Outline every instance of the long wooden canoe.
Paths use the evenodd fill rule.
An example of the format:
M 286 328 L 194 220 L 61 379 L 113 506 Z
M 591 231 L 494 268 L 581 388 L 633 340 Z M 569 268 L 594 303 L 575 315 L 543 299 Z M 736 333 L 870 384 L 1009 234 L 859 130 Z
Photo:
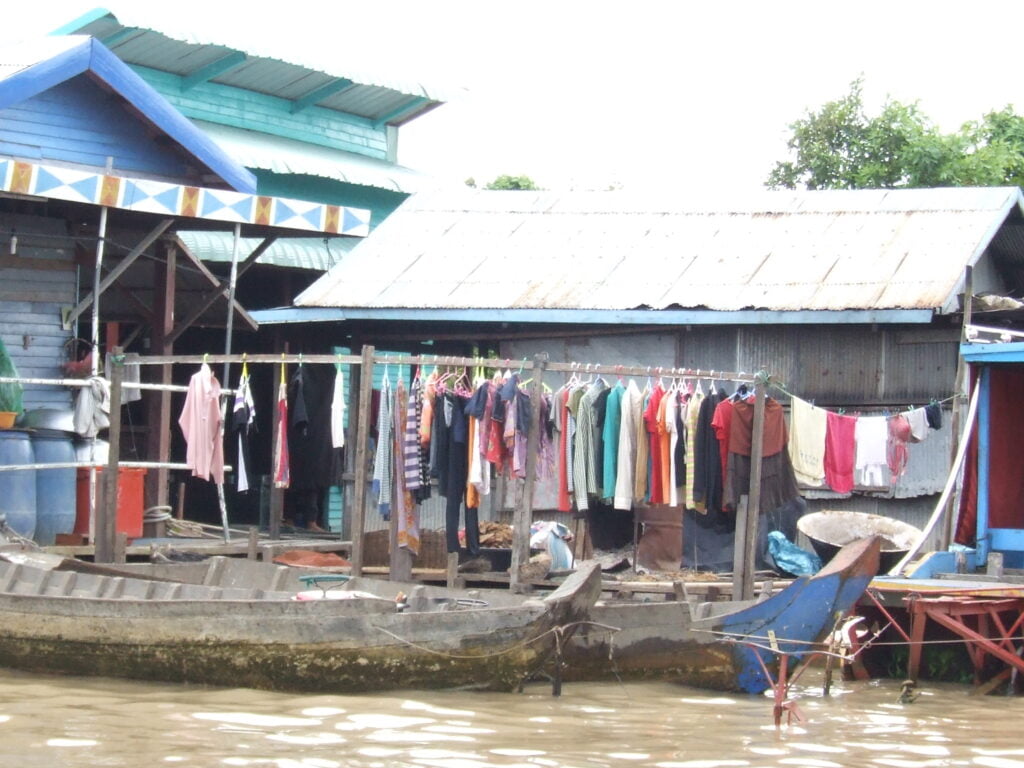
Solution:
M 234 586 L 217 586 L 37 568 L 26 557 L 19 563 L 0 561 L 0 664 L 22 670 L 310 692 L 358 692 L 405 688 L 483 687 L 511 690 L 543 663 L 555 646 L 555 630 L 585 619 L 600 593 L 600 570 L 590 564 L 567 578 L 560 588 L 541 599 L 507 595 L 500 600 L 435 596 L 421 587 L 368 580 L 311 586 L 312 597 L 332 598 L 359 595 L 354 599 L 297 599 L 294 583 L 265 589 L 236 576 Z

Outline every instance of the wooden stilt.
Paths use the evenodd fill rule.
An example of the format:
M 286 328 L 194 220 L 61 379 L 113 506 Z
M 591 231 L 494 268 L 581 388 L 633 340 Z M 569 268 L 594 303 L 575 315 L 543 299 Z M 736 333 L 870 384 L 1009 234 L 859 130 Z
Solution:
M 108 463 L 104 475 L 102 503 L 97 504 L 96 515 L 96 533 L 94 557 L 95 562 L 104 563 L 114 562 L 115 548 L 116 513 L 118 489 L 121 421 L 121 397 L 123 373 L 122 351 L 119 346 L 109 351 L 113 357 L 110 382 L 109 447 Z
M 374 349 L 373 345 L 364 345 L 362 349 L 361 371 L 359 387 L 354 488 L 351 521 L 352 554 L 350 559 L 351 563 L 351 574 L 358 577 L 362 574 L 364 551 L 365 512 L 367 493 L 367 459 L 370 428 L 372 388 L 373 381 Z
M 767 381 L 759 381 L 756 386 L 752 433 L 750 484 L 745 506 L 741 501 L 740 506 L 746 509 L 737 511 L 736 542 L 734 550 L 733 591 L 735 599 L 749 600 L 754 598 L 754 574 L 756 567 L 758 520 L 760 509 L 760 499 L 764 434 L 766 393 Z
M 532 507 L 539 440 L 541 403 L 544 370 L 547 366 L 548 356 L 545 352 L 535 355 L 532 373 L 533 381 L 533 390 L 531 396 L 531 420 L 528 428 L 526 473 L 522 498 L 515 511 L 513 526 L 513 542 L 510 572 L 510 590 L 521 591 L 519 571 L 522 566 L 529 562 L 529 550 L 530 528 L 532 521 Z

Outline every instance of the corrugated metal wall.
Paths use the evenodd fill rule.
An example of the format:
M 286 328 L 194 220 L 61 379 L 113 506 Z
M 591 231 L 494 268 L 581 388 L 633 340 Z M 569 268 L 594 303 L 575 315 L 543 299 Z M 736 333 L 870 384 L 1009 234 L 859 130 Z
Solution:
M 943 400 L 952 393 L 957 358 L 956 329 L 937 327 L 807 326 L 693 326 L 672 331 L 508 342 L 501 346 L 501 355 L 516 360 L 530 357 L 545 350 L 553 361 L 632 366 L 671 366 L 752 373 L 763 368 L 795 395 L 826 407 L 881 413 L 880 407 L 925 405 L 933 398 Z M 891 498 L 855 495 L 847 498 L 808 491 L 809 509 L 848 509 L 887 515 L 920 527 L 926 522 L 947 475 L 950 458 L 949 412 L 945 411 L 944 428 L 919 445 L 911 445 L 909 471 L 896 485 Z M 544 379 L 553 385 L 563 377 L 553 373 Z M 786 396 L 774 390 L 772 394 L 785 403 Z
M 11 256 L 8 236 L 3 238 L 3 251 L 0 255 L 0 330 L 5 345 L 22 377 L 57 378 L 62 375 L 60 365 L 64 355 L 64 345 L 73 334 L 61 328 L 61 307 L 74 307 L 76 273 L 70 241 L 61 238 L 65 233 L 62 221 L 35 217 L 0 215 L 0 230 L 8 235 L 13 228 L 18 236 L 17 254 Z M 72 394 L 67 388 L 44 385 L 24 385 L 24 409 L 44 407 L 71 408 Z
M 944 399 L 952 393 L 957 357 L 955 330 L 940 328 L 805 325 L 801 326 L 698 326 L 663 332 L 515 341 L 503 343 L 500 354 L 513 360 L 531 359 L 538 352 L 547 352 L 553 362 L 601 363 L 606 365 L 682 367 L 752 373 L 762 368 L 792 393 L 825 406 L 890 405 L 926 404 L 932 398 Z

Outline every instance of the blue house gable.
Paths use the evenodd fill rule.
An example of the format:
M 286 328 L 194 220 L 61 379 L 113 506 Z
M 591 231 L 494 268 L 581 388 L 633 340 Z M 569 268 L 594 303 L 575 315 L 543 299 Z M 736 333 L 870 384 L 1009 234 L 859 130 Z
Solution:
M 256 192 L 256 176 L 228 155 L 141 78 L 95 39 L 75 36 L 46 40 L 5 50 L 0 61 L 0 155 L 35 162 L 106 168 L 109 162 L 114 173 L 207 187 L 220 187 L 248 193 Z

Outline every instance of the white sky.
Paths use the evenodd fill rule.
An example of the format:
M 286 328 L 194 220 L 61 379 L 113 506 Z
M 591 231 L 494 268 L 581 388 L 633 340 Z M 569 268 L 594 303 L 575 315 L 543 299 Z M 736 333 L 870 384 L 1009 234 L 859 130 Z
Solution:
M 405 126 L 401 132 L 399 161 L 459 182 L 471 176 L 482 184 L 501 174 L 526 174 L 548 189 L 625 187 L 630 190 L 665 188 L 694 193 L 759 189 L 776 160 L 784 159 L 788 124 L 822 103 L 846 94 L 850 81 L 864 74 L 866 101 L 875 106 L 887 95 L 904 102 L 919 101 L 923 111 L 947 130 L 1011 103 L 1024 113 L 1024 89 L 1019 74 L 1024 3 L 1012 1 L 880 0 L 840 3 L 815 0 L 721 2 L 562 0 L 411 2 L 311 0 L 266 3 L 263 15 L 251 13 L 259 5 L 215 0 L 135 1 L 155 18 L 195 19 L 195 34 L 210 41 L 242 35 L 261 50 L 272 48 L 286 61 L 316 51 L 317 55 L 410 79 L 468 88 L 466 95 Z M 82 0 L 8 0 L 0 39 L 46 32 L 100 4 Z

